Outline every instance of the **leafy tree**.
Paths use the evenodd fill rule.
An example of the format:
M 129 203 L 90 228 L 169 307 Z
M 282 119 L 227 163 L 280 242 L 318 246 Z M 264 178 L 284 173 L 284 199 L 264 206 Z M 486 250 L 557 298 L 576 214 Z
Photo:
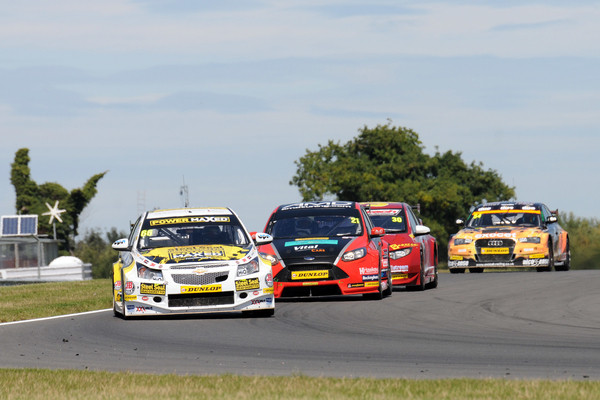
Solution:
M 432 156 L 424 153 L 424 147 L 417 133 L 408 128 L 391 126 L 389 122 L 371 129 L 366 126 L 359 130 L 358 136 L 344 144 L 329 140 L 326 146 L 319 145 L 316 151 L 306 150 L 306 154 L 296 161 L 297 171 L 289 183 L 298 187 L 304 201 L 332 198 L 357 201 L 402 201 L 412 204 L 420 203 L 422 217 L 440 243 L 440 253 L 445 253 L 449 236 L 457 230 L 455 219 L 468 216 L 470 207 L 484 200 L 493 201 L 513 198 L 515 189 L 506 185 L 496 171 L 484 169 L 481 163 L 466 164 L 462 159 L 460 152 L 448 151 L 442 154 L 438 151 Z
M 600 232 L 600 220 L 593 218 L 589 219 L 574 216 L 572 212 L 565 214 L 559 214 L 559 220 L 561 225 L 569 234 L 570 247 L 572 259 L 571 266 L 576 269 L 600 269 Z
M 74 239 L 77 234 L 80 214 L 97 192 L 96 186 L 98 182 L 107 172 L 100 173 L 91 177 L 82 188 L 75 189 L 70 192 L 57 183 L 50 182 L 39 185 L 30 177 L 29 160 L 29 149 L 21 148 L 16 152 L 14 161 L 11 166 L 11 182 L 15 188 L 16 194 L 16 212 L 22 214 L 34 214 L 41 215 L 49 210 L 46 203 L 53 207 L 56 201 L 59 201 L 59 208 L 67 210 L 59 216 L 64 222 L 56 224 L 57 239 L 61 240 L 59 248 L 64 251 L 71 251 Z M 53 227 L 46 218 L 38 218 L 38 231 L 42 234 L 53 234 Z
M 105 233 L 104 238 L 100 229 L 92 229 L 86 232 L 82 240 L 78 241 L 75 246 L 74 254 L 84 262 L 92 264 L 92 276 L 94 279 L 103 278 L 110 278 L 112 270 L 112 265 L 118 258 L 117 252 L 111 248 L 111 244 L 118 239 L 128 236 L 122 232 L 118 232 L 114 226 L 111 230 Z

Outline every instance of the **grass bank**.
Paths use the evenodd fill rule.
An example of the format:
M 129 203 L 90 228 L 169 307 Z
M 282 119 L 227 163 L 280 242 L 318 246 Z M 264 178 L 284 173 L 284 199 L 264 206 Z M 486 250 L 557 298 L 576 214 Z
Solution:
M 44 283 L 27 284 L 10 286 L 0 286 L 0 323 L 82 312 L 108 308 L 112 308 L 111 291 L 111 279 L 95 279 L 86 281 Z
M 230 375 L 208 376 L 194 376 L 162 375 L 71 370 L 0 369 L 0 399 L 126 399 L 157 398 L 176 399 L 221 398 L 241 400 L 261 398 L 278 399 L 396 399 L 416 400 L 427 399 L 450 399 L 457 400 L 484 399 L 489 400 L 522 399 L 527 400 L 600 399 L 600 381 L 551 381 L 539 380 L 527 381 L 496 379 L 457 379 L 423 380 L 354 378 L 316 378 L 301 376 L 275 377 L 254 377 Z M 111 307 L 110 279 L 100 279 L 91 281 L 50 283 L 0 287 L 0 321 L 4 322 L 89 311 Z
M 253 377 L 229 375 L 207 376 L 152 375 L 146 374 L 97 372 L 87 371 L 65 371 L 5 369 L 0 371 L 0 398 L 5 399 L 133 399 L 154 398 L 177 399 L 234 399 L 238 400 L 261 399 L 399 399 L 411 400 L 432 399 L 486 399 L 561 400 L 574 399 L 583 400 L 600 398 L 600 382 L 521 381 L 461 379 L 425 380 L 351 378 L 315 378 L 302 376 L 280 377 Z

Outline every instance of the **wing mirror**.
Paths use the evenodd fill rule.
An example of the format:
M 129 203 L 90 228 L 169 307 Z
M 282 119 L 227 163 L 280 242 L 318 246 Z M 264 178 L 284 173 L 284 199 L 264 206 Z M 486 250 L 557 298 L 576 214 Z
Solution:
M 273 240 L 273 237 L 269 234 L 264 233 L 260 232 L 250 232 L 250 235 L 255 244 L 256 245 L 270 244 Z
M 417 225 L 414 230 L 414 233 L 416 236 L 429 234 L 430 232 L 430 228 L 426 226 L 422 225 Z
M 375 227 L 371 229 L 370 236 L 373 237 L 380 237 L 385 235 L 385 229 L 380 227 Z
M 548 217 L 546 223 L 548 224 L 552 223 L 556 223 L 558 220 L 556 216 L 553 215 Z
M 460 226 L 464 225 L 464 220 L 462 219 L 457 219 L 455 222 L 456 225 Z
M 125 251 L 130 250 L 130 247 L 129 242 L 127 238 L 117 239 L 112 245 L 113 250 L 121 251 Z

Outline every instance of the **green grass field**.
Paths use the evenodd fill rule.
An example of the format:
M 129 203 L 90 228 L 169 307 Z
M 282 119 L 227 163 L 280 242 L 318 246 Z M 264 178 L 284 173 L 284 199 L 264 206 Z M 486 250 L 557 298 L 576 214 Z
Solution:
M 600 399 L 600 382 L 535 380 L 531 381 L 495 379 L 457 379 L 423 380 L 358 378 L 316 378 L 303 376 L 271 377 L 226 375 L 210 376 L 189 376 L 102 372 L 71 370 L 0 369 L 0 399 L 146 399 L 234 399 L 238 400 L 255 399 L 429 399 L 477 399 L 494 400 L 498 399 L 555 400 L 570 399 L 585 400 Z M 0 322 L 5 322 L 111 308 L 111 280 L 104 279 L 81 282 L 70 282 L 0 286 Z

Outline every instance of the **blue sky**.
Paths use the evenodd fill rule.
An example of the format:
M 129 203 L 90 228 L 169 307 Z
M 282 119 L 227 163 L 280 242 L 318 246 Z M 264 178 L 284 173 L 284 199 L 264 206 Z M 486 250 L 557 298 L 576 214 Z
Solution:
M 0 0 L 0 160 L 0 214 L 14 214 L 15 193 L 10 181 L 10 165 L 18 148 L 30 148 L 32 178 L 39 183 L 57 182 L 70 190 L 80 186 L 95 173 L 109 171 L 99 184 L 99 193 L 81 215 L 80 231 L 93 228 L 126 230 L 142 209 L 181 207 L 180 188 L 185 178 L 191 206 L 231 206 L 252 230 L 261 230 L 272 209 L 279 204 L 299 200 L 299 192 L 288 183 L 295 172 L 294 160 L 330 140 L 345 142 L 356 136 L 360 127 L 387 123 L 416 130 L 428 153 L 450 150 L 462 152 L 463 159 L 497 171 L 508 185 L 515 186 L 518 199 L 545 202 L 550 207 L 582 217 L 599 217 L 596 198 L 600 197 L 600 132 L 600 41 L 600 1 L 486 1 L 218 0 L 106 0 L 98 3 L 73 0 L 15 2 Z

